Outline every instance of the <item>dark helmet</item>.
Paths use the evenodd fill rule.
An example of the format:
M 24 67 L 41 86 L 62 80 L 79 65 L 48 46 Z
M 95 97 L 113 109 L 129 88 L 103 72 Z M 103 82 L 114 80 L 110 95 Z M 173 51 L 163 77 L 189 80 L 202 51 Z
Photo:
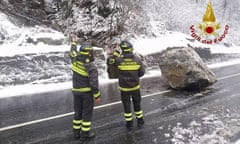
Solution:
M 81 55 L 85 55 L 88 59 L 89 58 L 90 61 L 94 61 L 94 58 L 93 47 L 89 45 L 82 45 L 79 50 L 79 52 Z
M 132 52 L 133 51 L 133 47 L 131 43 L 125 40 L 123 40 L 122 42 L 121 40 L 120 47 L 123 53 L 124 52 Z

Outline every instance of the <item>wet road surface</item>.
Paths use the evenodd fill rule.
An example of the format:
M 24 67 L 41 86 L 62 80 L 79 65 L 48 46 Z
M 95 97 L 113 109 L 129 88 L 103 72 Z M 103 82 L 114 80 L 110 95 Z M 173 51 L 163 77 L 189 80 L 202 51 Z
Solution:
M 102 86 L 102 102 L 95 107 L 93 122 L 93 129 L 96 133 L 96 137 L 93 140 L 86 142 L 92 144 L 147 144 L 196 143 L 232 143 L 240 138 L 240 65 L 234 65 L 213 70 L 218 79 L 217 83 L 203 91 L 199 92 L 193 92 L 173 91 L 168 89 L 162 82 L 160 77 L 147 78 L 142 80 L 142 105 L 144 112 L 145 123 L 144 127 L 139 129 L 135 126 L 133 130 L 129 131 L 124 127 L 123 110 L 122 105 L 119 100 L 119 94 L 116 83 L 113 83 L 108 86 Z M 73 116 L 72 109 L 72 96 L 70 90 L 56 91 L 58 92 L 15 97 L 0 99 L 0 144 L 32 144 L 36 143 L 43 144 L 77 144 L 80 142 L 72 139 L 72 120 Z

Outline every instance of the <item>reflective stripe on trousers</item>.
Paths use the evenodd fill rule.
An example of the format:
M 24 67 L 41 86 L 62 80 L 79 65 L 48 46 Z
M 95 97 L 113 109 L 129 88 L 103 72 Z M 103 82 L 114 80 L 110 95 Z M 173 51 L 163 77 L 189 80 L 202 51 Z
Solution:
M 91 127 L 91 122 L 84 122 L 83 120 L 81 130 L 85 132 L 90 131 Z
M 143 111 L 141 109 L 140 111 L 136 111 L 135 114 L 137 119 L 144 117 L 143 116 Z
M 132 113 L 124 113 L 125 121 L 132 121 L 133 120 L 132 115 Z
M 73 120 L 73 129 L 80 130 L 81 128 L 82 120 Z

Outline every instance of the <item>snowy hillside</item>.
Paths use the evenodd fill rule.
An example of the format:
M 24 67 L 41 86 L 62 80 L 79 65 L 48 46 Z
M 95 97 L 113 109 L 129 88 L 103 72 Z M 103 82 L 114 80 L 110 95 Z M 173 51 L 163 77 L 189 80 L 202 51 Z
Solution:
M 66 82 L 70 82 L 71 80 L 70 60 L 68 55 L 69 45 L 63 44 L 49 43 L 49 41 L 54 40 L 63 42 L 65 38 L 63 34 L 52 30 L 41 27 L 28 28 L 24 27 L 18 27 L 9 21 L 6 15 L 1 14 L 2 23 L 0 24 L 0 28 L 6 30 L 1 32 L 4 36 L 4 37 L 0 46 L 1 51 L 0 56 L 0 67 L 1 71 L 0 84 L 0 88 L 18 85 L 29 85 L 59 83 Z M 148 66 L 148 70 L 147 75 L 155 74 L 159 75 L 160 73 L 157 61 L 158 53 L 169 47 L 184 46 L 189 46 L 194 47 L 206 63 L 211 64 L 219 62 L 225 62 L 234 59 L 238 59 L 239 57 L 240 47 L 226 47 L 223 45 L 214 45 L 214 46 L 203 44 L 193 40 L 190 36 L 179 32 L 167 32 L 164 34 L 160 35 L 156 38 L 137 38 L 132 41 L 135 48 L 135 52 L 139 53 L 145 57 L 145 60 Z M 96 63 L 99 69 L 99 73 L 101 81 L 109 81 L 106 74 L 105 55 L 102 49 L 98 49 Z M 36 41 L 40 38 L 44 39 L 48 38 L 47 43 Z M 31 38 L 33 43 L 27 41 L 28 38 Z
M 15 49 L 18 47 L 24 46 L 24 47 L 33 45 L 40 44 L 61 45 L 65 42 L 65 36 L 61 33 L 53 30 L 49 28 L 38 26 L 33 27 L 29 27 L 19 26 L 11 22 L 9 17 L 1 12 L 0 13 L 0 18 L 1 22 L 0 27 L 0 43 L 2 46 L 3 47 L 8 45 L 12 45 L 11 46 L 10 48 L 14 48 Z
M 157 37 L 167 31 L 176 31 L 184 33 L 188 35 L 190 34 L 190 26 L 193 25 L 197 27 L 202 21 L 209 1 L 197 0 L 184 0 L 180 1 L 166 0 L 138 0 L 134 1 L 128 0 L 113 0 L 105 1 L 107 0 L 70 1 L 66 3 L 59 4 L 60 1 L 52 0 L 44 0 L 26 1 L 15 1 L 5 0 L 0 3 L 0 10 L 12 15 L 15 15 L 17 19 L 25 18 L 31 21 L 29 23 L 37 21 L 51 27 L 63 32 L 67 35 L 71 32 L 76 32 L 83 41 L 87 40 L 93 42 L 95 46 L 104 46 L 104 44 L 111 44 L 124 38 L 149 37 Z M 220 28 L 217 32 L 221 35 L 224 31 L 224 27 L 228 24 L 229 28 L 228 33 L 222 43 L 229 45 L 235 44 L 240 45 L 239 19 L 240 9 L 239 11 L 240 2 L 236 0 L 230 1 L 224 0 L 220 1 L 216 0 L 211 0 L 214 13 L 216 18 L 216 22 L 220 24 Z M 37 4 L 38 1 L 40 3 L 44 1 L 46 5 Z M 39 5 L 39 7 L 30 6 L 33 5 Z M 19 24 L 17 20 L 11 20 Z M 69 7 L 66 10 L 65 4 Z M 2 39 L 3 35 L 1 33 L 0 38 Z

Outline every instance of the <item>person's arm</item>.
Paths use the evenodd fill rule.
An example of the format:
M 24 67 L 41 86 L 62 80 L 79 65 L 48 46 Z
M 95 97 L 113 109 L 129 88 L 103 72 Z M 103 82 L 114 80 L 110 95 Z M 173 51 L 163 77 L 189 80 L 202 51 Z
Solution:
M 99 90 L 99 86 L 98 75 L 97 67 L 92 63 L 88 63 L 87 65 L 86 63 L 86 67 L 88 74 L 90 86 L 92 90 L 93 95 L 95 99 L 96 100 L 100 98 L 101 96 L 101 94 Z
M 139 77 L 142 77 L 145 73 L 145 66 L 141 59 L 138 59 L 140 66 L 139 73 Z
M 71 37 L 71 48 L 69 54 L 70 57 L 72 62 L 74 61 L 74 60 L 77 56 L 77 38 L 75 35 Z

